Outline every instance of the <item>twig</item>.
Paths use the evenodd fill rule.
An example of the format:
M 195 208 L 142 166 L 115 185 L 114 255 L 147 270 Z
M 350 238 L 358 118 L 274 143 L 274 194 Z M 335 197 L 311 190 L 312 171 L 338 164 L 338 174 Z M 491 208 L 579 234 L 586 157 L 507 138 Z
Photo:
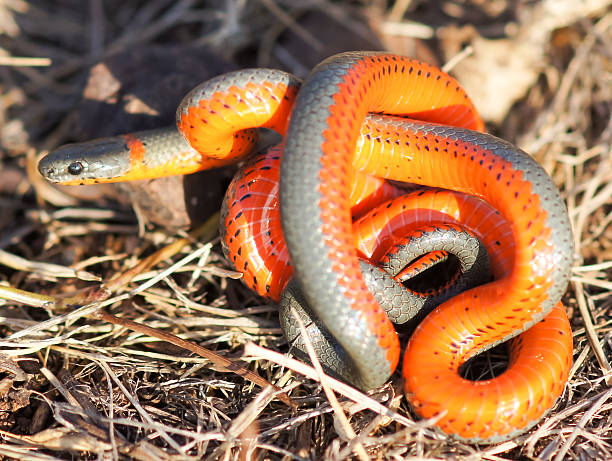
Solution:
M 301 333 L 301 336 L 311 362 L 316 372 L 320 382 L 337 419 L 341 426 L 346 436 L 353 445 L 358 457 L 363 461 L 366 461 L 370 459 L 362 444 L 357 440 L 357 435 L 350 424 L 331 387 L 328 378 L 323 369 L 317 356 L 303 321 L 293 308 L 291 314 L 297 323 Z
M 0 55 L 0 66 L 27 67 L 49 67 L 52 63 L 51 59 L 46 57 L 27 57 L 5 56 Z
M 586 424 L 597 412 L 606 401 L 612 397 L 612 388 L 610 388 L 600 397 L 582 417 L 566 441 L 556 454 L 554 461 L 562 461 L 577 437 L 584 429 Z
M 224 357 L 214 352 L 188 341 L 186 341 L 178 337 L 130 320 L 117 317 L 102 311 L 96 315 L 99 319 L 154 337 L 182 348 L 188 350 L 209 360 L 213 363 L 218 371 L 236 374 L 252 382 L 263 389 L 271 385 L 274 390 L 279 392 L 278 398 L 290 407 L 295 405 L 289 397 L 278 388 L 274 386 L 257 374 L 252 372 L 238 362 Z
M 328 376 L 328 381 L 333 390 L 375 412 L 387 417 L 396 422 L 411 429 L 419 429 L 421 425 L 391 410 L 375 400 L 351 386 Z M 245 355 L 248 356 L 261 358 L 278 364 L 291 369 L 315 381 L 319 381 L 319 375 L 315 369 L 301 362 L 257 345 L 253 343 L 247 343 L 245 347 Z M 435 434 L 431 434 L 435 439 Z
M 579 308 L 585 327 L 587 338 L 592 349 L 593 350 L 604 375 L 607 375 L 605 381 L 608 386 L 612 386 L 612 368 L 600 343 L 598 337 L 591 319 L 591 313 L 586 300 L 582 284 L 578 282 L 574 282 L 574 287 Z

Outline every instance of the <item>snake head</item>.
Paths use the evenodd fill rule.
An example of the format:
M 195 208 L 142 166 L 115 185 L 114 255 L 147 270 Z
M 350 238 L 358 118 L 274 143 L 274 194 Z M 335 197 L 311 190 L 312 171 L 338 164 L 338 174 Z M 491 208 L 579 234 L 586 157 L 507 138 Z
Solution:
M 38 164 L 38 169 L 42 176 L 51 182 L 64 185 L 92 184 L 102 182 L 112 182 L 114 178 L 123 174 L 129 167 L 129 158 L 124 154 L 127 150 L 126 142 L 120 137 L 102 138 L 87 142 L 67 144 L 48 153 Z

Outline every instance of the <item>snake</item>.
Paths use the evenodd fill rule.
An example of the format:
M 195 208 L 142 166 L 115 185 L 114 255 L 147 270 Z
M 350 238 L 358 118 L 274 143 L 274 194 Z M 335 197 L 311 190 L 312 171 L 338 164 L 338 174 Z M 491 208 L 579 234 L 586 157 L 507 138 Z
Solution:
M 366 284 L 359 264 L 363 257 L 372 258 L 376 245 L 392 234 L 384 220 L 397 227 L 407 207 L 392 183 L 417 184 L 471 197 L 490 205 L 494 211 L 462 211 L 461 206 L 431 225 L 435 227 L 459 221 L 486 242 L 495 275 L 494 280 L 467 290 L 441 303 L 418 324 L 408 341 L 403 360 L 404 390 L 413 410 L 422 418 L 432 418 L 436 427 L 458 439 L 478 443 L 493 443 L 514 437 L 537 422 L 562 393 L 572 363 L 572 341 L 568 318 L 560 301 L 568 283 L 574 251 L 568 213 L 553 180 L 533 158 L 510 143 L 483 132 L 485 127 L 468 95 L 455 79 L 433 66 L 402 56 L 371 52 L 349 52 L 330 57 L 315 67 L 303 82 L 283 71 L 255 68 L 224 74 L 199 85 L 184 98 L 177 110 L 177 130 L 172 127 L 62 146 L 39 161 L 39 172 L 50 181 L 63 184 L 87 184 L 149 178 L 172 174 L 186 174 L 236 161 L 253 147 L 260 127 L 273 130 L 284 136 L 277 182 L 269 181 L 269 187 L 277 188 L 278 198 L 262 195 L 264 210 L 277 209 L 281 227 L 267 230 L 266 249 L 251 262 L 257 271 L 277 243 L 275 254 L 283 253 L 279 242 L 285 243 L 291 262 L 284 261 L 306 303 L 335 340 L 347 351 L 352 369 L 351 383 L 365 390 L 382 386 L 399 364 L 400 346 L 396 330 Z M 476 381 L 462 377 L 461 368 L 475 355 L 511 338 L 509 368 L 495 379 Z M 486 231 L 490 217 L 500 216 L 505 222 L 502 234 Z M 243 231 L 224 232 L 237 253 L 248 253 L 237 241 Z M 355 240 L 355 227 L 364 222 L 369 237 Z M 254 276 L 253 285 L 269 293 L 272 285 Z M 235 221 L 247 218 L 246 212 L 224 213 Z M 374 204 L 360 205 L 358 196 L 375 197 Z M 353 211 L 369 216 L 354 221 Z M 248 194 L 236 203 L 244 203 L 254 196 Z M 445 214 L 434 208 L 423 214 Z M 400 210 L 390 222 L 390 210 Z M 356 192 L 355 182 L 366 185 Z M 389 258 L 389 245 L 381 253 Z M 450 202 L 463 201 L 453 194 Z

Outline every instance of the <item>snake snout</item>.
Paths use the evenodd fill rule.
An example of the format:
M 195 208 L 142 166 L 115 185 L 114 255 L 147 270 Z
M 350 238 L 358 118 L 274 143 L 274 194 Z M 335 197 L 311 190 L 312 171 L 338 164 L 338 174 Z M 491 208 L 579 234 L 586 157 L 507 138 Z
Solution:
M 44 157 L 43 159 L 41 159 L 38 165 L 38 170 L 40 174 L 44 177 L 48 179 L 53 177 L 55 173 L 55 169 L 51 164 L 50 166 Z

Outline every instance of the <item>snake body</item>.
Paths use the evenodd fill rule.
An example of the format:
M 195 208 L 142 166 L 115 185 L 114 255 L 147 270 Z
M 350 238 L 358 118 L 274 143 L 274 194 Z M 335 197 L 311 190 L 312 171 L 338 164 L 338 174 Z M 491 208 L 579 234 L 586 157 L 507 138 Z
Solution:
M 432 66 L 399 56 L 362 52 L 337 54 L 317 66 L 303 84 L 287 73 L 269 70 L 248 70 L 226 74 L 197 87 L 184 100 L 177 112 L 177 126 L 188 142 L 175 149 L 161 148 L 152 138 L 177 136 L 171 129 L 72 145 L 51 153 L 38 167 L 49 180 L 69 184 L 103 182 L 186 173 L 236 160 L 253 146 L 256 128 L 267 127 L 285 135 L 283 152 L 271 155 L 281 162 L 278 183 L 263 175 L 256 180 L 281 195 L 248 193 L 230 200 L 225 215 L 226 245 L 239 270 L 257 272 L 246 277 L 261 294 L 278 298 L 287 281 L 272 267 L 268 281 L 259 272 L 270 253 L 291 255 L 278 264 L 289 268 L 308 305 L 349 355 L 352 383 L 366 390 L 382 385 L 395 369 L 401 353 L 394 328 L 364 282 L 359 258 L 390 257 L 388 239 L 408 222 L 429 213 L 440 217 L 433 225 L 460 224 L 481 238 L 489 253 L 495 280 L 464 292 L 442 303 L 418 325 L 408 344 L 403 365 L 406 394 L 416 412 L 425 418 L 439 417 L 435 425 L 453 436 L 476 442 L 495 442 L 515 435 L 537 421 L 561 393 L 571 365 L 571 334 L 566 314 L 559 302 L 568 282 L 573 253 L 569 220 L 562 200 L 550 177 L 531 157 L 505 141 L 483 133 L 483 123 L 463 89 L 452 78 Z M 472 356 L 513 337 L 509 369 L 497 379 L 473 382 L 462 377 L 459 368 Z M 434 208 L 403 219 L 407 205 L 386 179 L 452 190 L 451 205 L 436 205 L 429 192 L 425 195 Z M 474 205 L 469 213 L 457 205 L 467 194 L 491 205 L 496 211 Z M 264 232 L 268 238 L 261 253 L 256 255 L 255 235 Z M 279 211 L 283 230 L 271 227 L 270 210 Z M 259 167 L 244 170 L 246 188 Z M 503 218 L 504 225 L 490 225 L 493 215 Z M 354 223 L 351 212 L 366 215 Z M 262 206 L 246 206 L 251 201 L 264 201 Z M 439 206 L 454 208 L 453 212 L 440 211 Z M 372 204 L 360 199 L 364 197 L 374 197 Z M 108 161 L 114 168 L 99 168 Z M 385 226 L 384 215 L 394 224 Z M 174 158 L 164 167 L 164 157 Z

